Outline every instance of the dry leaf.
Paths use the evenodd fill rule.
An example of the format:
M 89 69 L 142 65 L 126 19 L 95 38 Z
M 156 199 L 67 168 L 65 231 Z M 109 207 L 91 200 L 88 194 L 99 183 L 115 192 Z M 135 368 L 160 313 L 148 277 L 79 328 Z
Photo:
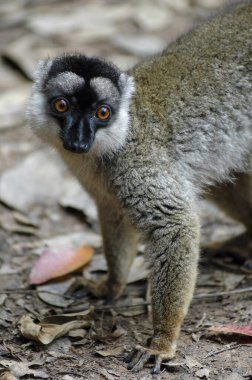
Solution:
M 35 263 L 32 269 L 30 276 L 30 284 L 40 284 L 45 282 L 51 279 L 63 276 L 76 270 L 82 267 L 90 261 L 93 255 L 93 248 L 86 246 L 82 246 L 76 250 L 72 249 L 46 249 L 38 259 Z
M 86 336 L 87 332 L 86 330 L 82 329 L 75 329 L 71 331 L 70 331 L 68 335 L 70 336 L 68 337 L 77 338 L 84 338 Z
M 225 325 L 213 326 L 208 329 L 212 332 L 223 333 L 225 333 L 236 334 L 248 336 L 252 337 L 252 325 L 243 325 L 231 324 L 227 324 Z
M 46 372 L 41 370 L 37 369 L 30 368 L 30 367 L 39 365 L 36 361 L 28 362 L 18 362 L 14 360 L 8 360 L 2 359 L 4 360 L 0 360 L 0 365 L 10 370 L 12 375 L 17 377 L 8 377 L 4 379 L 7 380 L 14 380 L 14 379 L 22 377 L 26 375 L 31 375 L 34 377 L 43 378 L 47 379 L 49 376 Z M 2 380 L 1 377 L 0 378 Z
M 21 318 L 18 323 L 18 327 L 22 335 L 27 338 L 38 342 L 46 345 L 50 343 L 57 338 L 61 336 L 66 335 L 69 331 L 77 329 L 86 327 L 90 327 L 92 317 L 93 309 L 81 313 L 65 315 L 60 315 L 52 316 L 44 318 L 41 322 L 35 323 L 34 319 L 30 315 L 26 315 Z
M 122 355 L 124 351 L 124 347 L 122 346 L 117 346 L 119 347 L 114 347 L 102 350 L 100 350 L 96 351 L 97 354 L 104 357 L 114 356 L 118 356 Z
M 68 292 L 72 285 L 75 281 L 75 277 L 71 277 L 71 278 L 55 282 L 37 286 L 38 297 L 44 302 L 50 305 L 54 306 L 63 307 L 67 307 L 73 303 L 73 299 L 66 297 L 66 293 Z

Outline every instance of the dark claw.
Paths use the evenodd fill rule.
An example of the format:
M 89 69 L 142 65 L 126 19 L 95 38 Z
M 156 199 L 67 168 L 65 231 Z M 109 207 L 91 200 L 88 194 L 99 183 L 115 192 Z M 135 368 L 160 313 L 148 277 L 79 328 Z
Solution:
M 132 371 L 135 371 L 136 372 L 141 370 L 149 359 L 151 355 L 148 351 L 144 351 L 146 352 L 142 352 L 140 358 L 139 358 L 137 363 L 136 363 L 132 369 Z
M 133 350 L 125 357 L 124 362 L 126 363 L 130 363 L 137 352 L 137 350 L 133 349 L 135 350 Z
M 138 349 L 136 349 L 133 356 L 131 361 L 130 362 L 127 367 L 130 371 L 131 370 L 136 366 L 140 359 L 142 355 L 142 351 Z
M 153 374 L 159 374 L 160 372 L 162 360 L 160 356 L 156 356 L 155 361 L 155 365 L 151 372 Z

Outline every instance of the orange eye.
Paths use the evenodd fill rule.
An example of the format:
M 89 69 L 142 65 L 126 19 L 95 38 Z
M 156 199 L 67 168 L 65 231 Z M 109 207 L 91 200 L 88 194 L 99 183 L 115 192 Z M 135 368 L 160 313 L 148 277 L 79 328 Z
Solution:
M 107 106 L 102 106 L 98 108 L 96 112 L 96 116 L 99 120 L 103 121 L 107 121 L 110 117 L 111 115 L 111 111 L 109 107 Z
M 63 113 L 67 111 L 68 111 L 69 107 L 69 104 L 67 100 L 63 98 L 59 98 L 55 100 L 53 104 L 54 110 L 58 112 L 59 113 Z

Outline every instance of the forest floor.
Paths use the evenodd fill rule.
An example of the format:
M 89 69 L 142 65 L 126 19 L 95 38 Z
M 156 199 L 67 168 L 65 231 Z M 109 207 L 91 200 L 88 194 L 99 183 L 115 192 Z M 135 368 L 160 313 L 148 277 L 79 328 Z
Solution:
M 25 104 L 31 90 L 32 73 L 38 59 L 66 51 L 78 51 L 90 55 L 98 55 L 109 59 L 125 70 L 141 59 L 157 52 L 198 21 L 206 18 L 224 2 L 219 0 L 148 0 L 144 1 L 82 0 L 64 1 L 14 0 L 0 3 L 0 248 L 0 380 L 29 379 L 73 380 L 78 379 L 151 379 L 151 363 L 139 373 L 128 371 L 123 359 L 136 343 L 144 343 L 151 335 L 152 330 L 150 306 L 146 303 L 147 283 L 147 270 L 141 246 L 126 288 L 120 300 L 113 306 L 109 306 L 91 296 L 83 285 L 75 286 L 82 275 L 81 270 L 42 285 L 30 285 L 30 273 L 34 263 L 45 247 L 72 247 L 76 249 L 84 243 L 95 248 L 95 254 L 89 266 L 84 269 L 85 275 L 100 277 L 106 270 L 102 254 L 101 241 L 95 206 L 59 161 L 54 152 L 49 152 L 32 134 L 25 121 Z M 201 255 L 199 274 L 195 295 L 182 328 L 176 358 L 163 366 L 160 375 L 154 375 L 155 379 L 187 380 L 192 379 L 252 380 L 251 326 L 252 312 L 252 275 L 246 272 L 242 264 L 227 256 L 219 257 Z M 21 334 L 19 321 L 22 316 L 32 316 L 37 321 L 67 313 L 80 313 L 90 309 L 87 325 L 73 329 L 61 337 L 46 345 L 34 342 Z M 242 232 L 243 227 L 228 218 L 212 204 L 202 202 L 202 242 L 207 243 L 226 239 Z

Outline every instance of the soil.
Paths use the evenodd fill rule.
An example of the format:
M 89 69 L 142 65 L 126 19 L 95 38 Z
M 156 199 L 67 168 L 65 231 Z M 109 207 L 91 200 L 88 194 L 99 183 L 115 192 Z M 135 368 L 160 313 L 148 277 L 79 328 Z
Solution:
M 194 298 L 182 327 L 176 358 L 169 363 L 164 363 L 160 375 L 151 375 L 151 363 L 138 373 L 127 370 L 124 359 L 135 344 L 143 344 L 152 334 L 151 311 L 148 305 L 131 307 L 132 300 L 141 305 L 146 298 L 147 279 L 128 284 L 121 299 L 128 303 L 127 311 L 104 304 L 103 300 L 95 299 L 82 285 L 70 294 L 71 306 L 57 307 L 41 300 L 36 286 L 29 285 L 29 274 L 36 257 L 36 250 L 44 239 L 81 231 L 100 233 L 97 221 L 88 222 L 86 215 L 72 207 L 65 208 L 56 203 L 39 203 L 23 213 L 29 219 L 36 219 L 39 228 L 24 229 L 28 225 L 17 223 L 16 208 L 1 201 L 0 208 L 0 379 L 43 379 L 62 380 L 81 379 L 176 379 L 180 380 L 199 379 L 235 380 L 252 379 L 252 358 L 251 347 L 252 339 L 250 335 L 216 333 L 209 331 L 210 327 L 222 325 L 251 326 L 252 310 L 252 274 L 245 271 L 241 262 L 227 256 L 202 255 L 199 267 L 199 276 Z M 37 59 L 56 52 L 75 49 L 110 58 L 126 67 L 149 54 L 148 38 L 154 37 L 162 42 L 173 38 L 189 28 L 193 23 L 206 17 L 221 5 L 220 1 L 167 1 L 154 1 L 154 8 L 167 12 L 167 24 L 163 21 L 162 14 L 157 12 L 156 22 L 150 22 L 148 16 L 153 10 L 153 2 L 124 1 L 45 1 L 15 1 L 0 5 L 1 26 L 0 31 L 1 46 L 0 79 L 0 114 L 10 115 L 10 121 L 0 127 L 0 176 L 16 167 L 31 154 L 44 148 L 34 137 L 24 121 L 23 112 L 25 105 L 20 98 L 18 116 L 13 115 L 12 102 L 4 103 L 1 96 L 13 90 L 13 105 L 16 90 L 31 85 L 31 71 Z M 45 346 L 23 337 L 17 327 L 17 322 L 23 314 L 30 314 L 41 320 L 44 316 L 84 310 L 91 305 L 96 305 L 92 327 L 75 334 L 68 334 Z M 210 204 L 202 204 L 202 244 L 238 235 L 244 228 L 228 218 Z M 122 35 L 133 37 L 140 34 L 146 39 L 146 51 L 138 51 L 134 44 L 128 48 L 117 37 Z M 108 18 L 111 24 L 101 23 L 96 29 L 91 26 L 95 22 L 98 10 Z M 86 7 L 88 20 L 79 21 L 78 11 Z M 90 35 L 80 27 L 86 21 L 91 27 Z M 75 272 L 67 277 L 78 278 L 82 272 Z M 107 6 L 112 11 L 107 15 Z M 16 186 L 17 198 L 20 189 Z

